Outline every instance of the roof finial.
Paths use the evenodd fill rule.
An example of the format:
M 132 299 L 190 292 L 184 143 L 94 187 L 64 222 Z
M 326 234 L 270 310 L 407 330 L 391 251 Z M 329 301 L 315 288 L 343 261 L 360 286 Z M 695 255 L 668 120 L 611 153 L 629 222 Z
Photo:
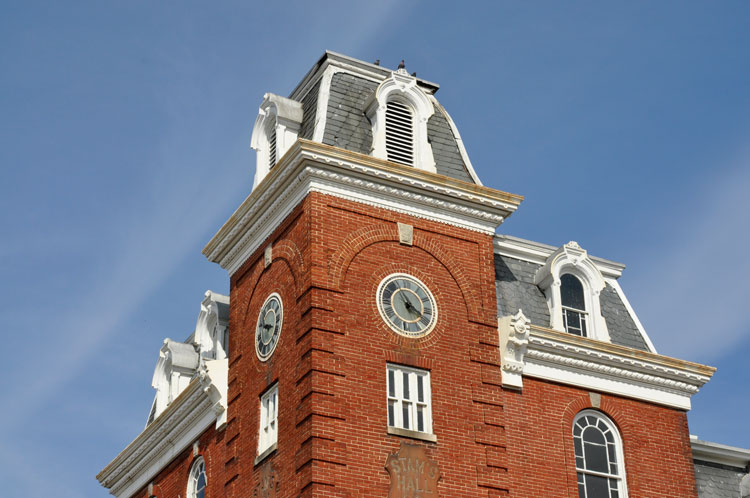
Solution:
M 398 66 L 398 69 L 404 69 L 405 67 L 405 62 L 403 58 Z

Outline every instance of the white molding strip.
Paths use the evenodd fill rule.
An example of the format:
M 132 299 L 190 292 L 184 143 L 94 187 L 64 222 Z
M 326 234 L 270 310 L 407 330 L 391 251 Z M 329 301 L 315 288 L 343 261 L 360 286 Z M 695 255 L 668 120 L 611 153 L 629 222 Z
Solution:
M 614 279 L 607 279 L 607 281 L 616 291 L 627 310 L 633 320 L 651 352 L 658 353 L 654 345 L 631 305 L 620 285 L 618 281 Z
M 691 409 L 690 398 L 713 376 L 714 368 L 628 348 L 538 327 L 532 326 L 526 353 L 523 375 L 641 400 L 684 410 Z
M 494 242 L 494 251 L 499 254 L 505 256 L 542 265 L 546 263 L 549 256 L 559 249 L 558 247 L 515 237 L 508 235 L 496 235 Z M 625 268 L 624 264 L 589 255 L 589 258 L 605 278 L 619 278 Z
M 200 371 L 178 398 L 109 464 L 97 476 L 98 481 L 116 497 L 128 497 L 133 495 L 155 477 L 158 472 L 189 446 L 213 423 L 219 426 L 226 411 L 226 372 L 221 376 L 221 368 L 226 369 L 227 364 L 226 360 L 217 360 L 220 364 L 212 365 Z M 211 379 L 212 374 L 218 379 Z
M 707 462 L 720 464 L 740 468 L 748 468 L 750 465 L 750 450 L 697 439 L 697 436 L 691 435 L 690 438 L 691 448 L 694 459 Z
M 233 274 L 279 225 L 309 192 L 318 192 L 361 203 L 492 235 L 503 220 L 517 209 L 522 197 L 427 172 L 338 148 L 305 140 L 298 140 L 281 161 L 248 197 L 202 251 L 207 258 Z

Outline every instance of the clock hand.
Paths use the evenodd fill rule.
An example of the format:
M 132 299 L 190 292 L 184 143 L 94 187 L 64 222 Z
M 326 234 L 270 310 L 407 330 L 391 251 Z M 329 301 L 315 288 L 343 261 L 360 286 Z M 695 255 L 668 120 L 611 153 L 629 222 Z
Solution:
M 407 309 L 408 310 L 416 314 L 421 318 L 422 314 L 411 302 L 408 298 L 404 297 L 404 303 Z

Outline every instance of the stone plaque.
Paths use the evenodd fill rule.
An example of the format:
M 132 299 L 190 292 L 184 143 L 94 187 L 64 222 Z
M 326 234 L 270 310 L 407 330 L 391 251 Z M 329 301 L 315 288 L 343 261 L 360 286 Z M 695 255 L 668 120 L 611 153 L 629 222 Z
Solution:
M 276 498 L 279 485 L 279 481 L 275 471 L 269 462 L 260 469 L 260 481 L 253 491 L 253 498 Z
M 431 498 L 438 497 L 438 482 L 441 476 L 438 465 L 433 461 L 429 459 L 424 448 L 419 446 L 402 443 L 398 452 L 388 456 L 386 463 L 386 469 L 390 476 L 390 487 L 389 498 Z

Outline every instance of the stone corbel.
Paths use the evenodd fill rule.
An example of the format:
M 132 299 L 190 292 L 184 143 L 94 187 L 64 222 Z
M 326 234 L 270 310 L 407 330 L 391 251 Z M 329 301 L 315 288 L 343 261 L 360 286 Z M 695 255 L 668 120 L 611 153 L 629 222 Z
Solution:
M 522 377 L 524 366 L 524 359 L 529 341 L 530 321 L 519 308 L 518 314 L 511 316 L 506 316 L 498 319 L 498 323 L 502 376 L 502 386 L 517 389 L 522 389 Z

